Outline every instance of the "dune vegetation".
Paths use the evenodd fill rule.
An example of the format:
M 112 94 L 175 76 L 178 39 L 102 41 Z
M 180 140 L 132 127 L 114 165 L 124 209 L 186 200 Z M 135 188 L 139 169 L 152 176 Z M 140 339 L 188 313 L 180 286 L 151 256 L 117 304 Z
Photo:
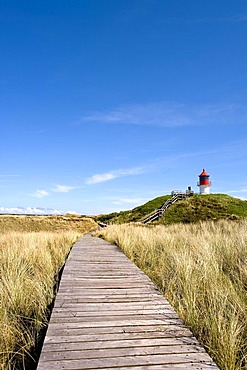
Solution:
M 59 273 L 72 246 L 79 236 L 96 228 L 97 224 L 93 220 L 89 219 L 74 221 L 74 231 L 72 226 L 71 215 L 69 219 L 69 224 L 65 224 L 66 219 L 58 218 L 54 216 L 45 217 L 35 216 L 0 216 L 0 333 L 0 368 L 4 370 L 25 369 L 34 369 L 37 355 L 37 349 L 43 332 L 47 325 L 53 300 L 58 286 Z M 10 231 L 15 230 L 30 230 L 28 231 Z M 58 231 L 47 231 L 52 228 Z
M 187 223 L 195 223 L 200 221 L 226 219 L 227 220 L 238 220 L 247 217 L 247 201 L 232 197 L 225 194 L 214 194 L 204 195 L 194 194 L 194 195 L 183 200 L 176 202 L 172 207 L 168 208 L 163 217 L 154 223 L 160 224 Z M 145 216 L 161 207 L 172 195 L 166 195 L 164 196 L 158 197 L 150 201 L 131 210 L 112 213 L 107 215 L 99 215 L 96 219 L 107 224 L 121 224 L 131 222 L 137 222 Z
M 0 232 L 13 231 L 28 231 L 26 232 L 35 231 L 65 231 L 65 230 L 69 231 L 73 230 L 82 233 L 88 232 L 95 229 L 98 225 L 96 223 L 92 218 L 79 215 L 70 214 L 60 215 L 44 215 L 40 216 L 36 215 L 9 215 L 0 215 Z
M 154 282 L 165 295 L 183 320 L 191 329 L 194 334 L 202 343 L 214 360 L 222 370 L 238 370 L 247 368 L 247 229 L 247 219 L 239 221 L 229 221 L 223 220 L 215 222 L 211 221 L 188 224 L 159 225 L 145 226 L 136 224 L 112 225 L 100 231 L 99 235 L 111 242 L 116 243 L 132 261 L 136 263 Z

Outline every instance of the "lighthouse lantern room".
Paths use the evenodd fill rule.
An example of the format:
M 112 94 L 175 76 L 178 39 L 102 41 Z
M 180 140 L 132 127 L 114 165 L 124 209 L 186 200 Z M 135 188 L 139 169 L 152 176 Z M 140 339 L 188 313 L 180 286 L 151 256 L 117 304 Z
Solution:
M 210 175 L 207 174 L 204 168 L 202 172 L 199 176 L 199 181 L 197 185 L 198 185 L 200 190 L 200 194 L 209 194 L 210 192 L 211 181 L 209 179 Z

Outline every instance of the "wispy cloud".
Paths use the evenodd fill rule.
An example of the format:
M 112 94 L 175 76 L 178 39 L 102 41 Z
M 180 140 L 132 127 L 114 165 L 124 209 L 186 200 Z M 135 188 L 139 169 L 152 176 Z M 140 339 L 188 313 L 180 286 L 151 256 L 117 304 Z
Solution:
M 246 193 L 247 195 L 247 187 L 243 188 L 242 188 L 234 190 L 230 190 L 227 192 L 233 194 L 242 193 Z
M 44 190 L 37 190 L 32 194 L 30 194 L 34 197 L 39 198 L 43 198 L 49 196 L 50 194 L 48 191 Z
M 35 192 L 30 195 L 37 198 L 43 198 L 51 195 L 51 193 L 68 193 L 73 190 L 80 188 L 81 187 L 76 186 L 60 185 L 56 185 L 55 187 L 48 190 L 41 190 L 39 189 L 35 191 Z
M 242 200 L 247 201 L 247 187 L 243 187 L 238 189 L 226 191 L 227 194 L 230 194 L 235 197 Z
M 244 14 L 240 14 L 230 17 L 228 20 L 232 22 L 243 22 L 247 21 L 247 14 L 242 13 Z
M 179 103 L 163 102 L 157 103 L 142 104 L 130 105 L 124 105 L 117 108 L 103 111 L 96 111 L 81 118 L 79 123 L 88 122 L 115 124 L 145 125 L 150 126 L 176 127 L 183 126 L 193 126 L 214 124 L 227 124 L 232 123 L 236 124 L 244 122 L 247 117 L 247 108 L 234 104 L 226 103 L 195 105 L 191 105 Z
M 120 177 L 127 176 L 137 175 L 143 173 L 144 171 L 144 167 L 138 167 L 134 168 L 124 169 L 113 170 L 105 173 L 97 174 L 94 175 L 90 177 L 86 180 L 86 184 L 89 185 L 100 183 L 112 180 Z
M 60 185 L 56 185 L 56 187 L 51 190 L 54 192 L 63 193 L 67 193 L 78 188 L 79 187 L 74 186 Z
M 91 185 L 89 184 L 94 184 L 103 182 L 111 180 L 117 177 L 120 177 L 116 174 L 110 173 L 106 173 L 102 174 L 98 174 L 94 175 L 86 180 L 86 184 Z
M 0 207 L 0 213 L 5 214 L 31 214 L 44 215 L 51 214 L 61 215 L 65 212 L 57 210 L 56 210 L 49 208 L 45 208 L 27 207 Z

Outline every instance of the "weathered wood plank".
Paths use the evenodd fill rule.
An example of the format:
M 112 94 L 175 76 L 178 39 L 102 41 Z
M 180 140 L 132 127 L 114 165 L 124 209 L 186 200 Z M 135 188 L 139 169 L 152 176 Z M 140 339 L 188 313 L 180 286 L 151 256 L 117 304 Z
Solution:
M 90 314 L 87 310 L 86 312 L 86 307 L 81 308 L 81 306 L 78 307 L 77 308 L 75 304 L 74 309 L 62 308 L 54 308 L 54 313 L 56 313 L 58 318 L 59 317 L 64 317 L 73 316 L 84 317 L 84 316 L 88 317 L 101 316 L 99 317 L 105 316 L 109 316 L 113 317 L 120 316 L 130 316 L 139 314 L 140 315 L 148 315 L 152 314 L 152 315 L 156 314 L 161 315 L 168 315 L 169 318 L 176 318 L 177 314 L 173 312 L 170 311 L 169 308 L 159 309 L 161 310 L 155 309 L 145 309 L 145 308 L 134 310 L 117 310 L 107 311 L 103 310 L 91 311 Z
M 94 311 L 92 312 L 99 311 L 115 311 L 122 310 L 120 311 L 136 310 L 134 311 L 143 310 L 163 310 L 165 309 L 173 312 L 175 311 L 171 309 L 169 310 L 170 306 L 167 304 L 162 305 L 159 301 L 157 304 L 153 304 L 152 302 L 143 300 L 144 304 L 137 302 L 131 303 L 133 302 L 111 303 L 113 304 L 103 303 L 80 303 L 74 304 L 70 306 L 67 304 L 67 308 L 71 307 L 71 309 L 75 308 L 75 310 L 82 310 L 80 311 L 86 310 L 87 312 Z M 57 310 L 60 308 L 56 308 L 54 311 Z
M 153 320 L 148 318 L 139 319 L 139 318 L 135 319 L 131 318 L 130 320 L 126 318 L 121 320 L 117 320 L 115 319 L 107 321 L 103 321 L 102 318 L 94 318 L 84 319 L 75 317 L 75 318 L 68 317 L 66 320 L 58 318 L 54 315 L 55 316 L 51 317 L 50 324 L 55 325 L 62 327 L 76 328 L 83 327 L 88 328 L 95 327 L 93 328 L 100 327 L 111 327 L 134 326 L 143 326 L 143 327 L 151 325 L 163 325 L 161 324 L 170 325 L 182 325 L 181 319 L 170 319 L 168 318 L 164 320 L 154 318 Z
M 162 346 L 166 346 L 170 348 L 173 346 L 191 345 L 191 349 L 198 344 L 197 340 L 194 338 L 183 337 L 179 338 L 170 337 L 166 338 L 161 337 L 159 338 L 155 337 L 155 338 L 149 337 L 145 339 L 133 339 L 132 335 L 128 339 L 122 340 L 118 340 L 114 337 L 109 341 L 109 336 L 107 340 L 100 340 L 98 336 L 96 341 L 94 336 L 94 339 L 92 340 L 93 336 L 87 336 L 88 341 L 80 340 L 76 337 L 70 337 L 69 342 L 67 337 L 63 337 L 67 340 L 53 343 L 50 341 L 44 344 L 44 348 L 46 352 L 59 351 L 89 349 L 100 349 L 121 348 L 125 348 Z
M 114 367 L 107 367 L 107 370 L 130 370 L 128 369 L 135 370 L 159 370 L 175 368 L 184 370 L 185 369 L 201 370 L 210 369 L 217 369 L 215 366 L 210 363 L 203 363 L 192 361 L 194 362 L 188 363 L 171 364 L 155 365 L 150 365 L 125 367 L 119 366 L 112 368 Z
M 64 293 L 63 297 L 59 297 L 56 301 L 56 302 L 69 301 L 73 304 L 73 299 L 77 301 L 78 303 L 81 299 L 83 303 L 87 303 L 86 299 L 88 299 L 88 303 L 90 303 L 90 299 L 91 300 L 95 299 L 97 304 L 97 300 L 101 300 L 105 299 L 107 301 L 104 303 L 109 303 L 110 296 L 113 303 L 117 303 L 119 302 L 114 302 L 114 300 L 122 300 L 124 304 L 124 302 L 128 302 L 127 299 L 133 299 L 133 303 L 136 299 L 138 303 L 141 300 L 148 302 L 154 302 L 152 303 L 162 304 L 162 301 L 157 297 L 148 293 L 147 294 L 129 293 L 128 292 L 120 294 L 114 294 L 114 296 L 108 292 L 102 291 L 98 291 L 94 293 L 96 294 L 92 294 L 91 295 L 89 291 L 87 295 L 87 292 L 83 290 L 83 292 L 67 293 L 68 294 Z
M 143 290 L 139 288 L 118 289 L 104 288 L 100 289 L 100 288 L 95 289 L 91 288 L 82 288 L 84 289 L 70 287 L 72 288 L 65 288 L 67 289 L 62 288 L 59 290 L 60 292 L 58 299 L 63 299 L 62 297 L 67 295 L 71 296 L 75 295 L 78 296 L 87 295 L 88 292 L 88 297 L 90 294 L 95 295 L 100 294 L 104 294 L 111 295 L 113 299 L 117 294 L 121 293 L 121 295 L 125 295 L 127 296 L 130 294 L 138 294 L 142 292 L 147 294 L 152 293 L 150 290 L 144 288 Z
M 46 336 L 37 370 L 57 370 L 63 369 L 72 370 L 95 369 L 157 370 L 167 368 L 171 368 L 218 369 L 211 359 L 163 296 L 159 292 L 148 277 L 135 266 L 117 247 L 99 239 L 87 235 L 78 241 L 74 246 L 65 267 Z
M 154 354 L 150 355 L 144 355 L 117 357 L 113 357 L 90 359 L 81 359 L 50 361 L 44 361 L 40 362 L 38 369 L 41 370 L 58 370 L 65 369 L 69 370 L 88 369 L 109 369 L 109 367 L 113 367 L 117 368 L 121 366 L 127 366 L 129 367 L 139 365 L 167 365 L 169 364 L 171 368 L 173 364 L 189 364 L 194 362 L 199 363 L 205 362 L 206 364 L 211 365 L 211 369 L 218 369 L 214 365 L 209 359 L 207 354 L 203 353 L 187 353 L 185 354 L 172 354 L 158 355 Z
M 55 307 L 74 307 L 75 304 L 86 303 L 105 303 L 109 302 L 109 297 L 105 296 L 100 297 L 99 295 L 97 296 L 93 296 L 89 297 L 85 296 L 70 295 L 66 295 L 64 299 L 60 300 L 57 300 Z M 133 296 L 118 296 L 111 298 L 111 299 L 113 303 L 135 302 L 139 302 L 141 297 Z M 150 297 L 149 302 L 154 302 L 155 300 L 151 298 Z M 145 297 L 145 301 L 148 301 L 148 297 Z M 159 303 L 158 300 L 157 303 Z
M 186 336 L 192 337 L 192 333 L 187 327 L 183 325 L 179 326 L 175 325 L 166 325 L 140 326 L 136 326 L 108 327 L 101 327 L 91 328 L 85 327 L 77 328 L 79 327 L 73 328 L 69 327 L 65 328 L 55 324 L 51 324 L 49 327 L 49 332 L 47 333 L 46 340 L 47 342 L 51 338 L 56 337 L 59 342 L 59 337 L 70 336 L 87 337 L 87 335 L 93 336 L 95 335 L 101 338 L 111 335 L 115 336 L 116 339 L 121 338 L 125 338 L 132 335 L 132 338 L 139 337 L 145 338 L 146 337 L 158 337 L 163 336 L 164 338 L 168 337 L 172 337 L 176 338 Z
M 187 345 L 161 345 L 159 344 L 154 346 L 150 346 L 142 347 L 144 346 L 132 347 L 118 348 L 114 347 L 108 348 L 101 348 L 91 349 L 79 348 L 79 350 L 74 349 L 70 349 L 66 350 L 64 346 L 60 346 L 60 349 L 53 351 L 46 351 L 43 357 L 43 361 L 47 361 L 70 360 L 75 360 L 80 359 L 84 361 L 86 359 L 101 359 L 114 357 L 133 356 L 161 355 L 182 354 L 194 354 L 200 352 L 201 354 L 201 348 L 191 344 Z

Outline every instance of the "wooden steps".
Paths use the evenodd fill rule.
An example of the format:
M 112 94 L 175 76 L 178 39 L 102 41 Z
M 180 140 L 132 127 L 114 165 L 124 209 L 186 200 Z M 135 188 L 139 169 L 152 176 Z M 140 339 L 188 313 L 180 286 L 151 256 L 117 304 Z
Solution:
M 161 217 L 162 217 L 166 210 L 171 206 L 178 201 L 186 199 L 186 197 L 192 196 L 193 194 L 194 193 L 187 191 L 188 192 L 174 191 L 172 193 L 172 197 L 167 200 L 161 207 L 155 210 L 149 214 L 145 216 L 141 219 L 140 220 L 141 223 L 146 224 L 157 220 Z
M 98 238 L 86 235 L 75 244 L 66 263 L 42 350 L 37 370 L 85 369 L 152 370 L 177 368 L 186 369 L 218 369 L 206 352 L 179 318 L 173 309 L 145 274 L 141 271 L 122 253 L 118 247 Z

